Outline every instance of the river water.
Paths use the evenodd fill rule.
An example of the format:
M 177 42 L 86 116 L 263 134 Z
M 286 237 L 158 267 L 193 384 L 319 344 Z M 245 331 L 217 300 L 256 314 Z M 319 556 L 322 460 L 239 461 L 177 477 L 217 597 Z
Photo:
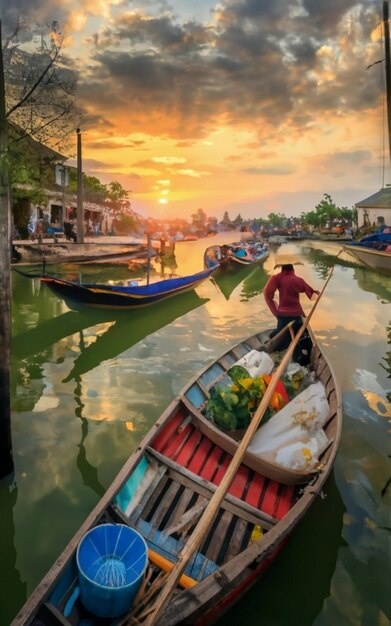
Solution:
M 304 242 L 284 244 L 255 270 L 243 270 L 231 281 L 219 285 L 208 279 L 193 292 L 151 307 L 114 316 L 72 311 L 37 280 L 32 280 L 13 273 L 12 428 L 15 473 L 13 485 L 0 487 L 0 626 L 7 626 L 118 472 L 123 463 L 174 396 L 200 370 L 241 339 L 275 323 L 264 303 L 262 289 L 273 270 L 277 254 L 298 254 L 303 262 L 295 271 L 320 290 L 333 264 L 334 273 L 310 324 L 333 367 L 343 394 L 344 421 L 342 439 L 334 469 L 325 489 L 269 571 L 221 622 L 236 625 L 245 616 L 249 626 L 386 626 L 391 623 L 390 592 L 390 456 L 389 442 L 391 407 L 386 395 L 391 389 L 391 278 L 354 264 L 346 252 L 336 258 L 338 243 Z M 222 234 L 208 240 L 177 243 L 175 262 L 167 262 L 163 269 L 154 261 L 152 274 L 188 274 L 201 270 L 205 245 L 232 241 L 232 235 Z M 57 269 L 66 277 L 95 281 L 130 278 L 127 265 L 67 265 Z M 307 312 L 312 304 L 303 297 L 303 304 Z

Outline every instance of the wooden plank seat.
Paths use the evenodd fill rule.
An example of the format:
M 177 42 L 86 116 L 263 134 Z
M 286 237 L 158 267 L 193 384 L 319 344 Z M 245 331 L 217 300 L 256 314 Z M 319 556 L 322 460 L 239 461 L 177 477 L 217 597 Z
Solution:
M 153 441 L 152 446 L 154 450 L 174 461 L 188 470 L 218 486 L 222 479 L 232 457 L 203 435 L 193 424 L 189 423 L 182 429 L 180 428 L 181 420 L 177 415 L 170 423 L 167 428 L 162 430 Z M 242 465 L 231 485 L 228 493 L 255 507 L 259 510 L 277 519 L 282 519 L 294 504 L 296 492 L 295 486 L 281 484 L 258 475 L 252 470 Z M 181 413 L 182 419 L 186 419 L 186 415 Z M 172 427 L 175 419 L 176 428 Z
M 191 533 L 206 505 L 216 488 L 205 481 L 198 483 L 189 473 L 185 473 L 173 461 L 167 472 L 160 474 L 160 479 L 154 490 L 138 503 L 133 512 L 129 506 L 126 513 L 117 506 L 111 507 L 112 520 L 126 523 L 136 528 L 142 534 L 150 548 L 170 561 L 174 563 L 187 538 Z M 202 544 L 192 560 L 186 574 L 196 580 L 200 580 L 212 573 L 221 565 L 244 549 L 248 544 L 255 525 L 262 523 L 266 528 L 270 528 L 275 520 L 261 519 L 258 511 L 249 506 L 242 509 L 236 498 L 232 497 L 219 510 Z M 185 523 L 180 522 L 184 519 Z
M 136 529 L 143 535 L 149 547 L 173 563 L 175 562 L 184 545 L 183 541 L 177 539 L 158 530 L 149 523 L 144 520 L 139 520 L 136 525 Z M 214 562 L 207 558 L 200 552 L 196 552 L 185 570 L 186 574 L 195 580 L 201 580 L 218 569 L 218 565 Z

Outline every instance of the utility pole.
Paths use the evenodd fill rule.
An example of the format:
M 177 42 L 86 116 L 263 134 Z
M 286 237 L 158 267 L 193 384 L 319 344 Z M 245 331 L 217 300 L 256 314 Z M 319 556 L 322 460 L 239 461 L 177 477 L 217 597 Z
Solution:
M 77 135 L 77 243 L 84 243 L 84 226 L 83 203 L 83 190 L 82 155 L 82 149 L 81 132 L 79 127 L 76 131 Z
M 388 134 L 389 156 L 390 157 L 389 166 L 391 163 L 391 72 L 390 49 L 390 41 L 389 18 L 389 5 L 388 0 L 383 1 L 383 14 L 384 36 L 385 62 L 386 86 L 387 122 L 388 120 Z
M 1 407 L 0 416 L 0 480 L 12 476 L 14 468 L 12 453 L 11 419 L 10 384 L 10 355 L 11 333 L 11 289 L 10 285 L 11 257 L 11 217 L 10 194 L 8 163 L 8 124 L 6 115 L 4 74 L 1 29 L 1 19 L 0 21 L 0 291 L 1 295 L 0 302 L 0 403 Z

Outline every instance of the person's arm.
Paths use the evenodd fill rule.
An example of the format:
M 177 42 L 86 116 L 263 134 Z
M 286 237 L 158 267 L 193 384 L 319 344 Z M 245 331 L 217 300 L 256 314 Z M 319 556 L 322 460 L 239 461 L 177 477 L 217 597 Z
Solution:
M 277 308 L 276 303 L 274 299 L 274 295 L 276 291 L 277 287 L 276 281 L 274 276 L 272 276 L 267 283 L 264 290 L 264 297 L 267 305 L 274 316 L 277 317 Z
M 309 284 L 304 281 L 304 279 L 301 279 L 302 283 L 302 287 L 301 291 L 306 294 L 309 299 L 311 299 L 314 294 L 320 295 L 320 291 L 313 289 Z

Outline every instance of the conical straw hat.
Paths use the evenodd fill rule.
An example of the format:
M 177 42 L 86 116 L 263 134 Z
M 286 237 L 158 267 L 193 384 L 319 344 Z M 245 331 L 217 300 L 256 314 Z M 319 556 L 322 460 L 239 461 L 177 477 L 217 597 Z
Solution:
M 299 256 L 294 254 L 277 254 L 275 258 L 275 264 L 274 269 L 275 269 L 282 266 L 283 265 L 289 264 L 296 265 L 304 265 Z

